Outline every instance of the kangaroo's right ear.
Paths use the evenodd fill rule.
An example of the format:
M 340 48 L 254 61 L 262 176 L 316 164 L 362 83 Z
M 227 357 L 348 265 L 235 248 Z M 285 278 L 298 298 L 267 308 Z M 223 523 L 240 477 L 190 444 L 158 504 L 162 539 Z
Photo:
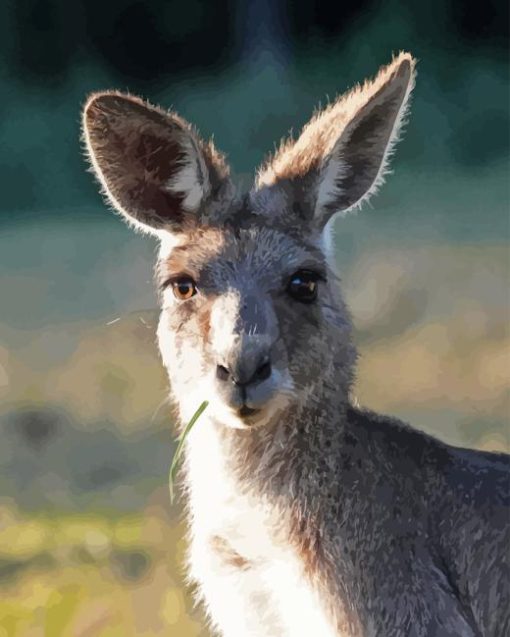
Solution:
M 222 186 L 228 183 L 229 170 L 222 155 L 217 152 L 212 144 L 202 141 L 188 123 L 178 116 L 148 104 L 138 98 L 116 92 L 95 93 L 88 99 L 83 112 L 83 135 L 91 165 L 102 186 L 107 199 L 136 227 L 158 234 L 161 229 L 179 233 L 196 224 L 207 200 L 219 196 Z
M 252 197 L 264 214 L 271 218 L 283 217 L 284 222 L 305 219 L 321 230 L 336 213 L 356 207 L 373 195 L 383 181 L 395 143 L 399 138 L 415 76 L 415 60 L 409 53 L 401 52 L 388 66 L 381 69 L 375 79 L 355 88 L 318 113 L 305 127 L 298 139 L 285 141 L 274 157 L 270 158 L 259 173 Z M 277 205 L 267 212 L 263 209 L 271 199 L 271 192 L 283 192 L 285 197 L 272 196 Z M 285 206 L 284 198 L 295 204 Z

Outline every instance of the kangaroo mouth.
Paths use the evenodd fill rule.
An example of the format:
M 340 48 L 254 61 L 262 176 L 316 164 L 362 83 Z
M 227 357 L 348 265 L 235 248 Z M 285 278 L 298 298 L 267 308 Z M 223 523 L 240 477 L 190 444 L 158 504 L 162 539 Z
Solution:
M 238 413 L 241 418 L 248 418 L 255 415 L 261 411 L 260 409 L 254 409 L 249 407 L 245 404 L 244 403 L 240 409 L 239 409 Z

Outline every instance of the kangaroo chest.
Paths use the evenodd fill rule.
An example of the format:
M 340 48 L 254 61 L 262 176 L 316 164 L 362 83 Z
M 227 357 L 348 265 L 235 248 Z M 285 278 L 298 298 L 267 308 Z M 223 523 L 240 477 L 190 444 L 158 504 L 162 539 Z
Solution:
M 290 542 L 289 523 L 286 512 L 277 510 L 269 503 L 245 492 L 225 470 L 225 466 L 218 458 L 204 465 L 197 460 L 191 464 L 191 486 L 190 497 L 193 545 L 191 551 L 192 575 L 202 589 L 206 604 L 221 605 L 217 591 L 222 590 L 226 596 L 234 596 L 245 617 L 260 627 L 253 635 L 280 635 L 284 637 L 307 637 L 311 634 L 319 634 L 324 637 L 349 637 L 334 628 L 334 618 L 326 611 L 329 605 L 324 590 L 319 590 L 319 578 L 310 576 L 303 558 Z M 207 476 L 202 470 L 207 465 Z M 235 613 L 233 608 L 226 613 Z

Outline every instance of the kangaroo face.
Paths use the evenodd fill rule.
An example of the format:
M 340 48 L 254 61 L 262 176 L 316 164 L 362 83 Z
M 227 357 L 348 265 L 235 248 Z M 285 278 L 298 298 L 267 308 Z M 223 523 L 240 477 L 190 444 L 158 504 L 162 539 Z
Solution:
M 345 341 L 349 326 L 333 292 L 335 278 L 328 268 L 322 251 L 311 241 L 297 235 L 292 236 L 261 224 L 254 223 L 242 229 L 204 229 L 186 236 L 184 244 L 173 247 L 168 255 L 162 254 L 158 268 L 163 310 L 159 332 L 160 348 L 168 368 L 174 393 L 179 401 L 192 400 L 195 405 L 206 399 L 210 402 L 210 408 L 222 422 L 235 427 L 254 426 L 269 422 L 323 374 L 323 368 L 336 343 Z
M 288 140 L 260 170 L 249 193 L 237 197 L 224 159 L 211 143 L 203 141 L 192 127 L 175 113 L 169 113 L 129 95 L 113 92 L 94 94 L 85 105 L 83 120 L 84 137 L 92 166 L 110 203 L 135 227 L 155 235 L 162 242 L 158 270 L 163 310 L 158 334 L 161 352 L 183 417 L 190 417 L 203 400 L 209 400 L 215 417 L 227 426 L 246 427 L 271 423 L 281 410 L 297 402 L 313 401 L 314 387 L 332 382 L 341 396 L 347 398 L 355 355 L 349 338 L 350 322 L 333 273 L 328 267 L 322 250 L 324 229 L 335 214 L 355 207 L 373 193 L 382 180 L 388 155 L 397 136 L 413 83 L 414 59 L 403 52 L 372 81 L 338 99 L 313 118 L 296 141 Z

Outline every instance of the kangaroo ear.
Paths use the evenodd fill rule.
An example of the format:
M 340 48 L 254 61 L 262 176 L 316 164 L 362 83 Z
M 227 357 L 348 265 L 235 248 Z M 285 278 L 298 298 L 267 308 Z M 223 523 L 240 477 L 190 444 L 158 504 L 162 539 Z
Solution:
M 195 224 L 207 200 L 218 195 L 222 185 L 228 181 L 228 169 L 223 158 L 210 143 L 203 142 L 188 123 L 175 114 L 147 104 L 139 98 L 115 92 L 95 93 L 88 99 L 83 112 L 83 135 L 91 165 L 103 188 L 104 193 L 113 206 L 135 226 L 156 234 L 163 229 L 178 233 Z
M 374 193 L 382 183 L 392 149 L 399 136 L 399 131 L 406 113 L 409 96 L 414 85 L 415 61 L 409 53 L 402 53 L 389 65 L 381 69 L 374 80 L 357 87 L 320 112 L 306 125 L 297 141 L 286 141 L 259 173 L 256 185 L 257 190 L 272 189 L 284 186 L 286 198 L 294 198 L 292 209 L 299 211 L 321 229 L 335 213 L 359 205 Z M 267 201 L 272 197 L 261 197 Z

